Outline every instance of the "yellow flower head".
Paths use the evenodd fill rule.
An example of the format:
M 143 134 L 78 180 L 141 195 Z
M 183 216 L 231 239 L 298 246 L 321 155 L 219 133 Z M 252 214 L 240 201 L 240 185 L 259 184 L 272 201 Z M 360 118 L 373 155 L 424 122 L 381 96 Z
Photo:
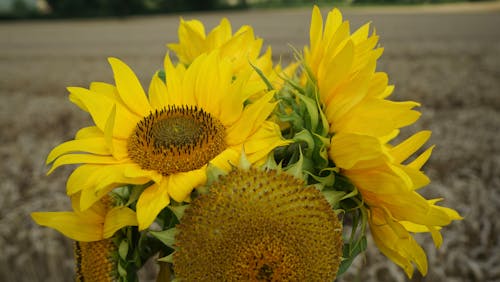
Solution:
M 254 62 L 260 54 L 263 40 L 255 37 L 252 27 L 246 25 L 241 27 L 233 36 L 231 24 L 228 19 L 223 18 L 218 26 L 216 26 L 207 36 L 205 33 L 205 27 L 199 20 L 192 20 L 186 21 L 182 18 L 178 29 L 179 43 L 171 44 L 166 45 L 174 51 L 182 64 L 189 65 L 200 55 L 214 50 L 219 49 L 221 57 L 227 58 L 232 62 L 234 71 L 237 72 L 243 68 L 249 68 L 249 61 Z
M 441 244 L 442 239 L 438 230 L 452 221 L 462 218 L 454 210 L 437 206 L 434 200 L 428 201 L 418 194 L 415 190 L 425 186 L 430 182 L 427 176 L 420 170 L 431 154 L 432 147 L 408 164 L 402 164 L 430 138 L 430 132 L 426 131 L 419 132 L 393 148 L 387 143 L 399 134 L 399 129 L 416 121 L 421 114 L 411 109 L 419 104 L 415 102 L 396 102 L 385 99 L 392 93 L 393 87 L 388 85 L 387 73 L 375 72 L 377 58 L 382 54 L 382 49 L 377 47 L 378 37 L 375 32 L 369 36 L 369 23 L 363 26 L 351 35 L 348 21 L 343 21 L 341 13 L 336 9 L 329 12 L 324 27 L 322 17 L 318 8 L 314 6 L 310 31 L 310 46 L 305 49 L 305 65 L 317 86 L 319 95 L 332 137 L 328 154 L 343 175 L 347 176 L 361 193 L 364 201 L 369 210 L 369 218 L 370 228 L 376 243 L 382 252 L 404 269 L 408 276 L 413 275 L 413 262 L 424 275 L 427 271 L 427 260 L 423 251 L 410 234 L 410 232 L 430 232 L 437 246 Z
M 250 94 L 246 88 L 249 73 L 234 79 L 231 64 L 216 52 L 198 56 L 187 68 L 182 65 L 174 66 L 167 55 L 165 60 L 166 84 L 156 74 L 152 80 L 147 97 L 137 78 L 130 68 L 118 59 L 109 59 L 115 78 L 116 86 L 102 83 L 93 83 L 89 89 L 69 87 L 70 100 L 92 115 L 95 125 L 81 129 L 74 140 L 59 145 L 48 156 L 47 163 L 53 163 L 51 171 L 64 164 L 84 163 L 70 175 L 67 184 L 67 193 L 71 195 L 81 191 L 81 209 L 85 210 L 101 197 L 120 185 L 154 183 L 143 191 L 137 203 L 137 214 L 140 230 L 145 229 L 152 223 L 160 211 L 168 205 L 171 199 L 180 202 L 186 200 L 193 188 L 206 182 L 206 168 L 209 162 L 229 170 L 229 163 L 235 163 L 243 148 L 251 162 L 261 161 L 276 147 L 288 143 L 281 138 L 279 127 L 274 123 L 267 120 L 275 105 L 272 92 L 267 92 L 252 103 L 244 106 Z
M 76 273 L 75 281 L 78 282 L 92 281 L 101 282 L 111 282 L 118 281 L 118 273 L 117 266 L 119 262 L 116 259 L 116 254 L 118 249 L 112 239 L 105 239 L 100 241 L 90 242 L 75 242 L 75 260 L 76 264 L 75 275 Z
M 377 47 L 378 37 L 375 32 L 369 36 L 370 25 L 366 24 L 351 35 L 349 21 L 342 21 L 342 16 L 339 10 L 335 9 L 329 12 L 324 27 L 322 17 L 316 5 L 313 10 L 310 31 L 310 46 L 304 49 L 305 63 L 316 81 L 321 101 L 324 105 L 324 111 L 330 126 L 330 132 L 335 133 L 340 132 L 362 134 L 380 137 L 394 134 L 397 129 L 410 124 L 417 120 L 420 114 L 410 109 L 420 104 L 413 102 L 395 102 L 384 99 L 392 93 L 394 86 L 389 86 L 387 74 L 382 72 L 375 72 L 377 59 L 381 56 L 383 49 Z
M 334 281 L 342 256 L 342 227 L 335 213 L 320 191 L 312 187 L 305 187 L 303 182 L 288 174 L 251 169 L 249 170 L 234 170 L 211 185 L 209 193 L 194 200 L 186 210 L 177 228 L 176 243 L 178 249 L 173 257 L 176 276 L 185 281 Z
M 186 21 L 182 18 L 178 31 L 179 43 L 175 43 L 167 44 L 168 48 L 174 51 L 178 58 L 180 63 L 185 65 L 189 65 L 200 55 L 211 52 L 215 50 L 219 50 L 219 55 L 223 58 L 228 59 L 232 66 L 233 73 L 237 76 L 244 72 L 251 71 L 250 82 L 247 86 L 248 91 L 255 93 L 255 89 L 267 87 L 262 79 L 253 69 L 255 67 L 259 69 L 273 85 L 278 86 L 283 83 L 281 79 L 278 75 L 282 70 L 280 64 L 273 68 L 272 56 L 272 52 L 269 46 L 261 56 L 261 50 L 263 43 L 262 38 L 256 38 L 252 26 L 244 25 L 233 34 L 231 24 L 228 19 L 223 18 L 218 25 L 211 30 L 207 36 L 203 23 L 197 20 L 192 20 Z
M 368 136 L 348 134 L 339 134 L 332 137 L 332 144 L 337 150 L 330 150 L 330 156 L 341 169 L 341 173 L 347 176 L 360 191 L 366 204 L 369 208 L 369 218 L 370 228 L 376 244 L 382 252 L 397 264 L 403 268 L 408 276 L 412 277 L 414 263 L 422 274 L 427 274 L 427 260 L 424 252 L 409 232 L 430 232 L 437 247 L 441 245 L 442 239 L 439 229 L 455 220 L 461 219 L 457 212 L 451 209 L 434 205 L 438 200 L 427 200 L 415 191 L 429 184 L 430 179 L 420 170 L 430 156 L 433 148 L 432 146 L 407 164 L 403 163 L 419 149 L 430 137 L 430 131 L 421 131 L 394 147 L 386 144 L 381 144 L 378 138 Z

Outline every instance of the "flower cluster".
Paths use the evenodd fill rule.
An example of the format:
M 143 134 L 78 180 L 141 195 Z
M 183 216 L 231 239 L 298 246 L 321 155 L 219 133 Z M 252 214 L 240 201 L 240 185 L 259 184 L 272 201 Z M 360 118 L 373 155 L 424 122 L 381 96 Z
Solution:
M 109 58 L 115 84 L 95 82 L 88 88 L 68 87 L 70 101 L 92 117 L 94 125 L 80 129 L 74 139 L 61 144 L 52 150 L 47 159 L 51 172 L 62 165 L 79 164 L 68 178 L 66 190 L 73 204 L 73 212 L 36 212 L 31 215 L 38 224 L 53 228 L 76 241 L 77 275 L 80 280 L 113 281 L 137 280 L 137 271 L 150 257 L 159 257 L 160 269 L 157 281 L 169 281 L 173 277 L 188 281 L 211 280 L 305 280 L 332 281 L 348 269 L 354 258 L 367 248 L 366 234 L 368 226 L 378 248 L 411 277 L 415 265 L 424 276 L 428 266 L 425 254 L 412 235 L 417 232 L 429 232 L 438 248 L 442 241 L 440 229 L 461 217 L 455 210 L 437 205 L 438 199 L 426 200 L 416 191 L 431 182 L 421 169 L 430 156 L 433 148 L 421 149 L 431 135 L 429 131 L 418 132 L 398 144 L 394 144 L 400 129 L 415 122 L 421 114 L 413 108 L 420 105 L 413 101 L 396 102 L 388 99 L 393 90 L 385 73 L 376 71 L 376 64 L 383 51 L 378 45 L 378 37 L 368 23 L 351 34 L 349 24 L 337 9 L 330 10 L 324 23 L 319 8 L 313 7 L 309 46 L 295 53 L 296 60 L 286 67 L 273 64 L 271 47 L 262 53 L 263 40 L 255 37 L 252 27 L 245 25 L 234 33 L 227 18 L 207 34 L 203 24 L 196 20 L 180 20 L 179 42 L 167 45 L 177 59 L 173 61 L 167 52 L 163 69 L 153 75 L 147 94 L 132 70 L 119 59 Z

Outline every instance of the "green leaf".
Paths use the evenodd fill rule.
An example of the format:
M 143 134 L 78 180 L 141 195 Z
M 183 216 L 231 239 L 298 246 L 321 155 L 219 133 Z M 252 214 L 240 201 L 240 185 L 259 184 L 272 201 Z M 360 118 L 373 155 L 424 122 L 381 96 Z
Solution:
M 183 215 L 185 210 L 189 205 L 169 205 L 168 208 L 174 213 L 178 220 L 179 221 L 180 221 Z

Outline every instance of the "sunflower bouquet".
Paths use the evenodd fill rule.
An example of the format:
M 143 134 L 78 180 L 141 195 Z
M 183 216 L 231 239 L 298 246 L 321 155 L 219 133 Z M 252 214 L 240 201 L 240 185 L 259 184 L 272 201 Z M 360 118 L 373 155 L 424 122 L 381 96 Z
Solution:
M 233 33 L 230 22 L 226 18 L 206 35 L 204 24 L 196 20 L 181 20 L 178 32 L 180 42 L 167 45 L 177 60 L 167 52 L 163 69 L 154 74 L 146 93 L 132 70 L 119 59 L 109 58 L 116 84 L 93 82 L 89 88 L 68 87 L 70 101 L 91 115 L 94 125 L 79 129 L 74 139 L 60 144 L 48 154 L 49 173 L 62 165 L 79 164 L 68 178 L 66 190 L 74 211 L 58 212 L 34 212 L 31 217 L 40 225 L 54 228 L 75 241 L 76 281 L 137 281 L 137 271 L 149 260 L 154 259 L 159 263 L 158 281 L 332 281 L 347 270 L 357 255 L 367 248 L 366 235 L 369 229 L 377 248 L 411 277 L 415 266 L 424 276 L 427 271 L 426 254 L 413 237 L 413 233 L 430 233 L 437 248 L 443 243 L 440 228 L 462 218 L 455 210 L 437 205 L 440 199 L 425 199 L 416 191 L 431 182 L 421 169 L 431 155 L 433 146 L 421 149 L 430 137 L 430 131 L 420 131 L 395 145 L 400 129 L 415 122 L 421 114 L 414 109 L 420 105 L 412 101 L 394 101 L 387 99 L 393 91 L 386 73 L 376 71 L 376 64 L 383 51 L 378 45 L 378 36 L 367 23 L 351 34 L 349 24 L 337 9 L 330 10 L 324 21 L 318 7 L 313 7 L 309 45 L 294 52 L 295 60 L 286 67 L 273 63 L 271 47 L 262 52 L 263 39 L 255 37 L 252 27 L 244 26 Z

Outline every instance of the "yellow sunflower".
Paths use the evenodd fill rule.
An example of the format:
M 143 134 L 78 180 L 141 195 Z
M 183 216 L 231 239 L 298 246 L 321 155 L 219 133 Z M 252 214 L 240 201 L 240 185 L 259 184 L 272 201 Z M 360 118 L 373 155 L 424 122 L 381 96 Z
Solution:
M 176 252 L 173 256 L 175 276 L 183 281 L 334 281 L 341 261 L 342 251 L 342 226 L 333 210 L 321 192 L 312 186 L 306 187 L 302 181 L 288 174 L 272 170 L 266 171 L 254 169 L 241 169 L 232 171 L 212 184 L 210 192 L 194 200 L 186 210 L 177 229 L 175 240 Z
M 385 99 L 393 92 L 393 86 L 389 86 L 387 74 L 375 71 L 377 61 L 383 50 L 377 47 L 378 37 L 375 32 L 369 35 L 369 23 L 363 26 L 351 35 L 348 21 L 343 21 L 341 14 L 336 8 L 329 12 L 324 27 L 322 17 L 318 8 L 314 6 L 310 31 L 310 46 L 305 48 L 304 53 L 305 64 L 318 88 L 319 95 L 332 137 L 330 142 L 329 155 L 341 172 L 349 178 L 361 193 L 369 211 L 369 219 L 371 231 L 380 250 L 392 260 L 405 269 L 406 273 L 411 276 L 414 262 L 424 275 L 428 269 L 424 252 L 408 232 L 430 232 L 438 247 L 442 239 L 438 231 L 441 226 L 449 225 L 452 220 L 461 219 L 454 210 L 433 205 L 436 201 L 428 201 L 414 191 L 431 182 L 420 169 L 431 154 L 432 147 L 426 151 L 411 163 L 404 165 L 404 161 L 421 147 L 429 138 L 430 132 L 422 131 L 393 148 L 387 143 L 399 134 L 399 129 L 416 121 L 421 114 L 411 109 L 420 104 L 413 102 L 396 102 Z
M 433 147 L 429 148 L 407 164 L 402 164 L 412 155 L 430 138 L 430 131 L 421 131 L 394 147 L 387 145 L 378 146 L 379 141 L 376 137 L 360 136 L 355 140 L 351 136 L 340 134 L 332 137 L 332 143 L 338 150 L 330 150 L 330 156 L 341 169 L 341 173 L 347 176 L 360 191 L 366 204 L 369 208 L 369 220 L 371 232 L 378 247 L 384 254 L 404 269 L 407 275 L 411 278 L 414 262 L 420 272 L 425 275 L 427 271 L 427 259 L 422 249 L 410 234 L 410 232 L 430 232 L 436 246 L 441 246 L 442 238 L 439 232 L 440 228 L 449 224 L 454 220 L 461 219 L 460 215 L 452 209 L 434 205 L 441 199 L 427 200 L 415 191 L 430 183 L 429 179 L 420 169 L 430 157 Z
M 203 23 L 197 20 L 192 20 L 186 21 L 181 18 L 180 25 L 178 31 L 179 42 L 175 43 L 167 44 L 168 48 L 174 51 L 178 58 L 180 63 L 185 65 L 189 65 L 200 55 L 217 49 L 220 50 L 220 56 L 228 59 L 232 65 L 233 73 L 237 75 L 248 70 L 252 70 L 254 66 L 259 69 L 266 78 L 277 88 L 283 83 L 282 79 L 277 75 L 282 72 L 281 65 L 273 66 L 271 46 L 261 56 L 261 52 L 263 41 L 261 38 L 256 38 L 252 27 L 247 25 L 242 26 L 233 35 L 231 23 L 227 18 L 223 18 L 218 25 L 211 30 L 207 35 Z M 262 88 L 266 86 L 259 74 L 252 72 L 250 79 L 251 83 L 247 84 L 247 91 L 254 92 L 256 88 Z
M 160 211 L 168 205 L 171 199 L 180 202 L 186 200 L 193 188 L 206 182 L 206 168 L 209 162 L 229 170 L 229 163 L 236 163 L 243 148 L 251 162 L 262 161 L 275 147 L 287 144 L 281 137 L 279 126 L 267 120 L 276 103 L 272 101 L 274 92 L 269 92 L 245 106 L 245 102 L 251 93 L 246 90 L 249 72 L 233 78 L 231 63 L 223 59 L 217 51 L 197 57 L 188 67 L 173 65 L 168 55 L 165 59 L 166 84 L 156 74 L 152 80 L 147 97 L 132 70 L 119 59 L 109 58 L 117 86 L 101 83 L 93 83 L 89 89 L 69 87 L 70 100 L 92 115 L 95 125 L 81 129 L 73 140 L 59 145 L 48 156 L 47 163 L 53 163 L 50 172 L 61 165 L 79 163 L 83 164 L 72 173 L 67 182 L 67 193 L 71 195 L 81 191 L 81 209 L 85 210 L 101 197 L 116 187 L 125 184 L 137 184 L 154 183 L 142 192 L 137 204 L 137 214 L 140 230 L 145 229 L 152 223 Z
M 259 57 L 263 43 L 263 39 L 255 37 L 252 27 L 247 25 L 243 26 L 233 35 L 231 24 L 227 18 L 223 18 L 218 26 L 214 27 L 210 33 L 206 36 L 204 24 L 197 20 L 192 20 L 186 21 L 182 18 L 178 31 L 179 43 L 175 43 L 167 44 L 168 48 L 174 51 L 182 64 L 189 65 L 200 55 L 220 48 L 220 55 L 229 59 L 232 63 L 235 72 L 249 67 L 248 61 L 254 61 Z
M 114 206 L 113 200 L 108 196 L 102 198 L 85 211 L 80 211 L 80 193 L 71 196 L 73 212 L 35 212 L 30 215 L 37 224 L 55 229 L 75 241 L 76 281 L 116 281 L 117 276 L 117 247 L 113 240 L 115 232 L 124 227 L 129 226 L 138 226 L 136 213 L 128 207 L 122 206 Z
M 418 119 L 420 113 L 411 109 L 419 104 L 415 102 L 396 102 L 385 99 L 393 92 L 393 86 L 388 86 L 388 77 L 386 73 L 375 71 L 377 59 L 381 56 L 383 49 L 377 47 L 378 37 L 375 32 L 369 36 L 370 24 L 365 24 L 351 35 L 348 21 L 343 21 L 340 11 L 335 9 L 329 12 L 324 26 L 319 9 L 315 6 L 313 10 L 310 31 L 310 46 L 305 48 L 304 53 L 305 64 L 311 72 L 319 90 L 320 99 L 324 106 L 324 111 L 330 126 L 330 132 L 335 133 L 339 132 L 360 134 L 381 137 L 396 134 L 396 130 L 412 123 Z

